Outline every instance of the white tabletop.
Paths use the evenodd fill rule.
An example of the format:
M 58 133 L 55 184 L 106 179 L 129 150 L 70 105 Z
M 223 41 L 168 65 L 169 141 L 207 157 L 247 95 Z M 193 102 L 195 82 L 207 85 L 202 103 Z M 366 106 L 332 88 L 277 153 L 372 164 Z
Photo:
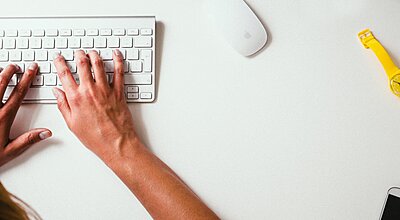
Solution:
M 209 22 L 201 1 L 121 0 L 117 1 L 81 0 L 70 0 L 63 4 L 49 0 L 15 0 L 2 2 L 2 16 L 77 15 L 156 15 L 158 20 L 157 59 L 159 77 L 158 100 L 153 104 L 134 104 L 130 106 L 140 135 L 153 152 L 171 166 L 218 215 L 226 219 L 378 219 L 387 190 L 392 186 L 400 185 L 400 145 L 398 139 L 400 131 L 400 100 L 390 93 L 384 71 L 371 51 L 363 48 L 357 38 L 358 32 L 369 26 L 394 57 L 400 57 L 399 0 L 338 0 L 334 1 L 248 0 L 270 31 L 270 43 L 262 53 L 251 59 L 242 57 L 227 45 Z M 24 105 L 16 120 L 14 133 L 18 134 L 30 128 L 49 127 L 55 135 L 51 140 L 37 145 L 18 159 L 2 168 L 0 174 L 3 184 L 39 212 L 44 219 L 149 219 L 147 212 L 112 172 L 83 146 L 66 127 L 55 105 Z

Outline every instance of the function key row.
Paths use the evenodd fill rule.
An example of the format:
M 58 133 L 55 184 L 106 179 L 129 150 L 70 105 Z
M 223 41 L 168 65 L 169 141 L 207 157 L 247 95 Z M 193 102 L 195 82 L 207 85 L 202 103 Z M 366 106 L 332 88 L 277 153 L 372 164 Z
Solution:
M 130 29 L 118 28 L 110 29 L 104 28 L 106 29 L 98 29 L 95 28 L 91 29 L 37 29 L 31 30 L 27 29 L 23 29 L 19 30 L 15 29 L 0 30 L 0 37 L 42 37 L 46 36 L 50 37 L 65 36 L 65 37 L 72 36 L 131 36 L 138 36 L 140 35 L 145 36 L 149 36 L 153 35 L 153 29 L 134 29 L 136 28 Z

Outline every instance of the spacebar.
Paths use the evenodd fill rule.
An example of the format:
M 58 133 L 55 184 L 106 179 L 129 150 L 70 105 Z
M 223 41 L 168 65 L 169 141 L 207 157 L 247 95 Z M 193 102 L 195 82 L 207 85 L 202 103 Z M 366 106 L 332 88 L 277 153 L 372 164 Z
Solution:
M 29 89 L 24 99 L 25 100 L 27 101 L 32 100 L 55 100 L 55 98 L 52 92 L 52 88 L 50 87 L 45 87 L 41 88 L 29 88 Z M 4 99 L 8 99 L 14 87 L 8 87 L 4 96 Z

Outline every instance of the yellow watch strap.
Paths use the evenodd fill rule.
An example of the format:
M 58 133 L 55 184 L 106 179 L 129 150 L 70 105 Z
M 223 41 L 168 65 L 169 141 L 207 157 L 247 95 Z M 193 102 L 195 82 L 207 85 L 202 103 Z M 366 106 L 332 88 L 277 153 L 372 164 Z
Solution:
M 400 69 L 395 65 L 390 56 L 385 49 L 375 37 L 369 29 L 366 29 L 358 34 L 359 38 L 363 44 L 366 49 L 371 48 L 374 52 L 382 64 L 390 80 L 396 73 Z

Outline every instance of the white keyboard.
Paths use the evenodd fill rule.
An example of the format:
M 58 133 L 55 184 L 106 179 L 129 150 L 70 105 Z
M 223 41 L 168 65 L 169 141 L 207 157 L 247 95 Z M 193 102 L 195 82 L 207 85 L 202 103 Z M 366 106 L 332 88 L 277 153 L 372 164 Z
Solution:
M 106 73 L 111 84 L 113 76 L 113 67 L 112 54 L 114 49 L 120 49 L 125 59 L 124 67 L 125 91 L 127 102 L 153 102 L 155 98 L 155 40 L 156 24 L 155 17 L 54 17 L 42 18 L 38 17 L 28 18 L 0 18 L 0 67 L 4 67 L 11 63 L 16 63 L 22 70 L 12 78 L 7 89 L 4 100 L 8 98 L 12 91 L 19 81 L 25 69 L 32 62 L 37 62 L 39 66 L 39 73 L 34 80 L 23 103 L 57 103 L 51 91 L 53 87 L 62 87 L 53 62 L 54 53 L 59 53 L 64 56 L 77 83 L 80 83 L 74 58 L 74 51 L 81 49 L 86 51 L 97 50 L 104 61 Z

